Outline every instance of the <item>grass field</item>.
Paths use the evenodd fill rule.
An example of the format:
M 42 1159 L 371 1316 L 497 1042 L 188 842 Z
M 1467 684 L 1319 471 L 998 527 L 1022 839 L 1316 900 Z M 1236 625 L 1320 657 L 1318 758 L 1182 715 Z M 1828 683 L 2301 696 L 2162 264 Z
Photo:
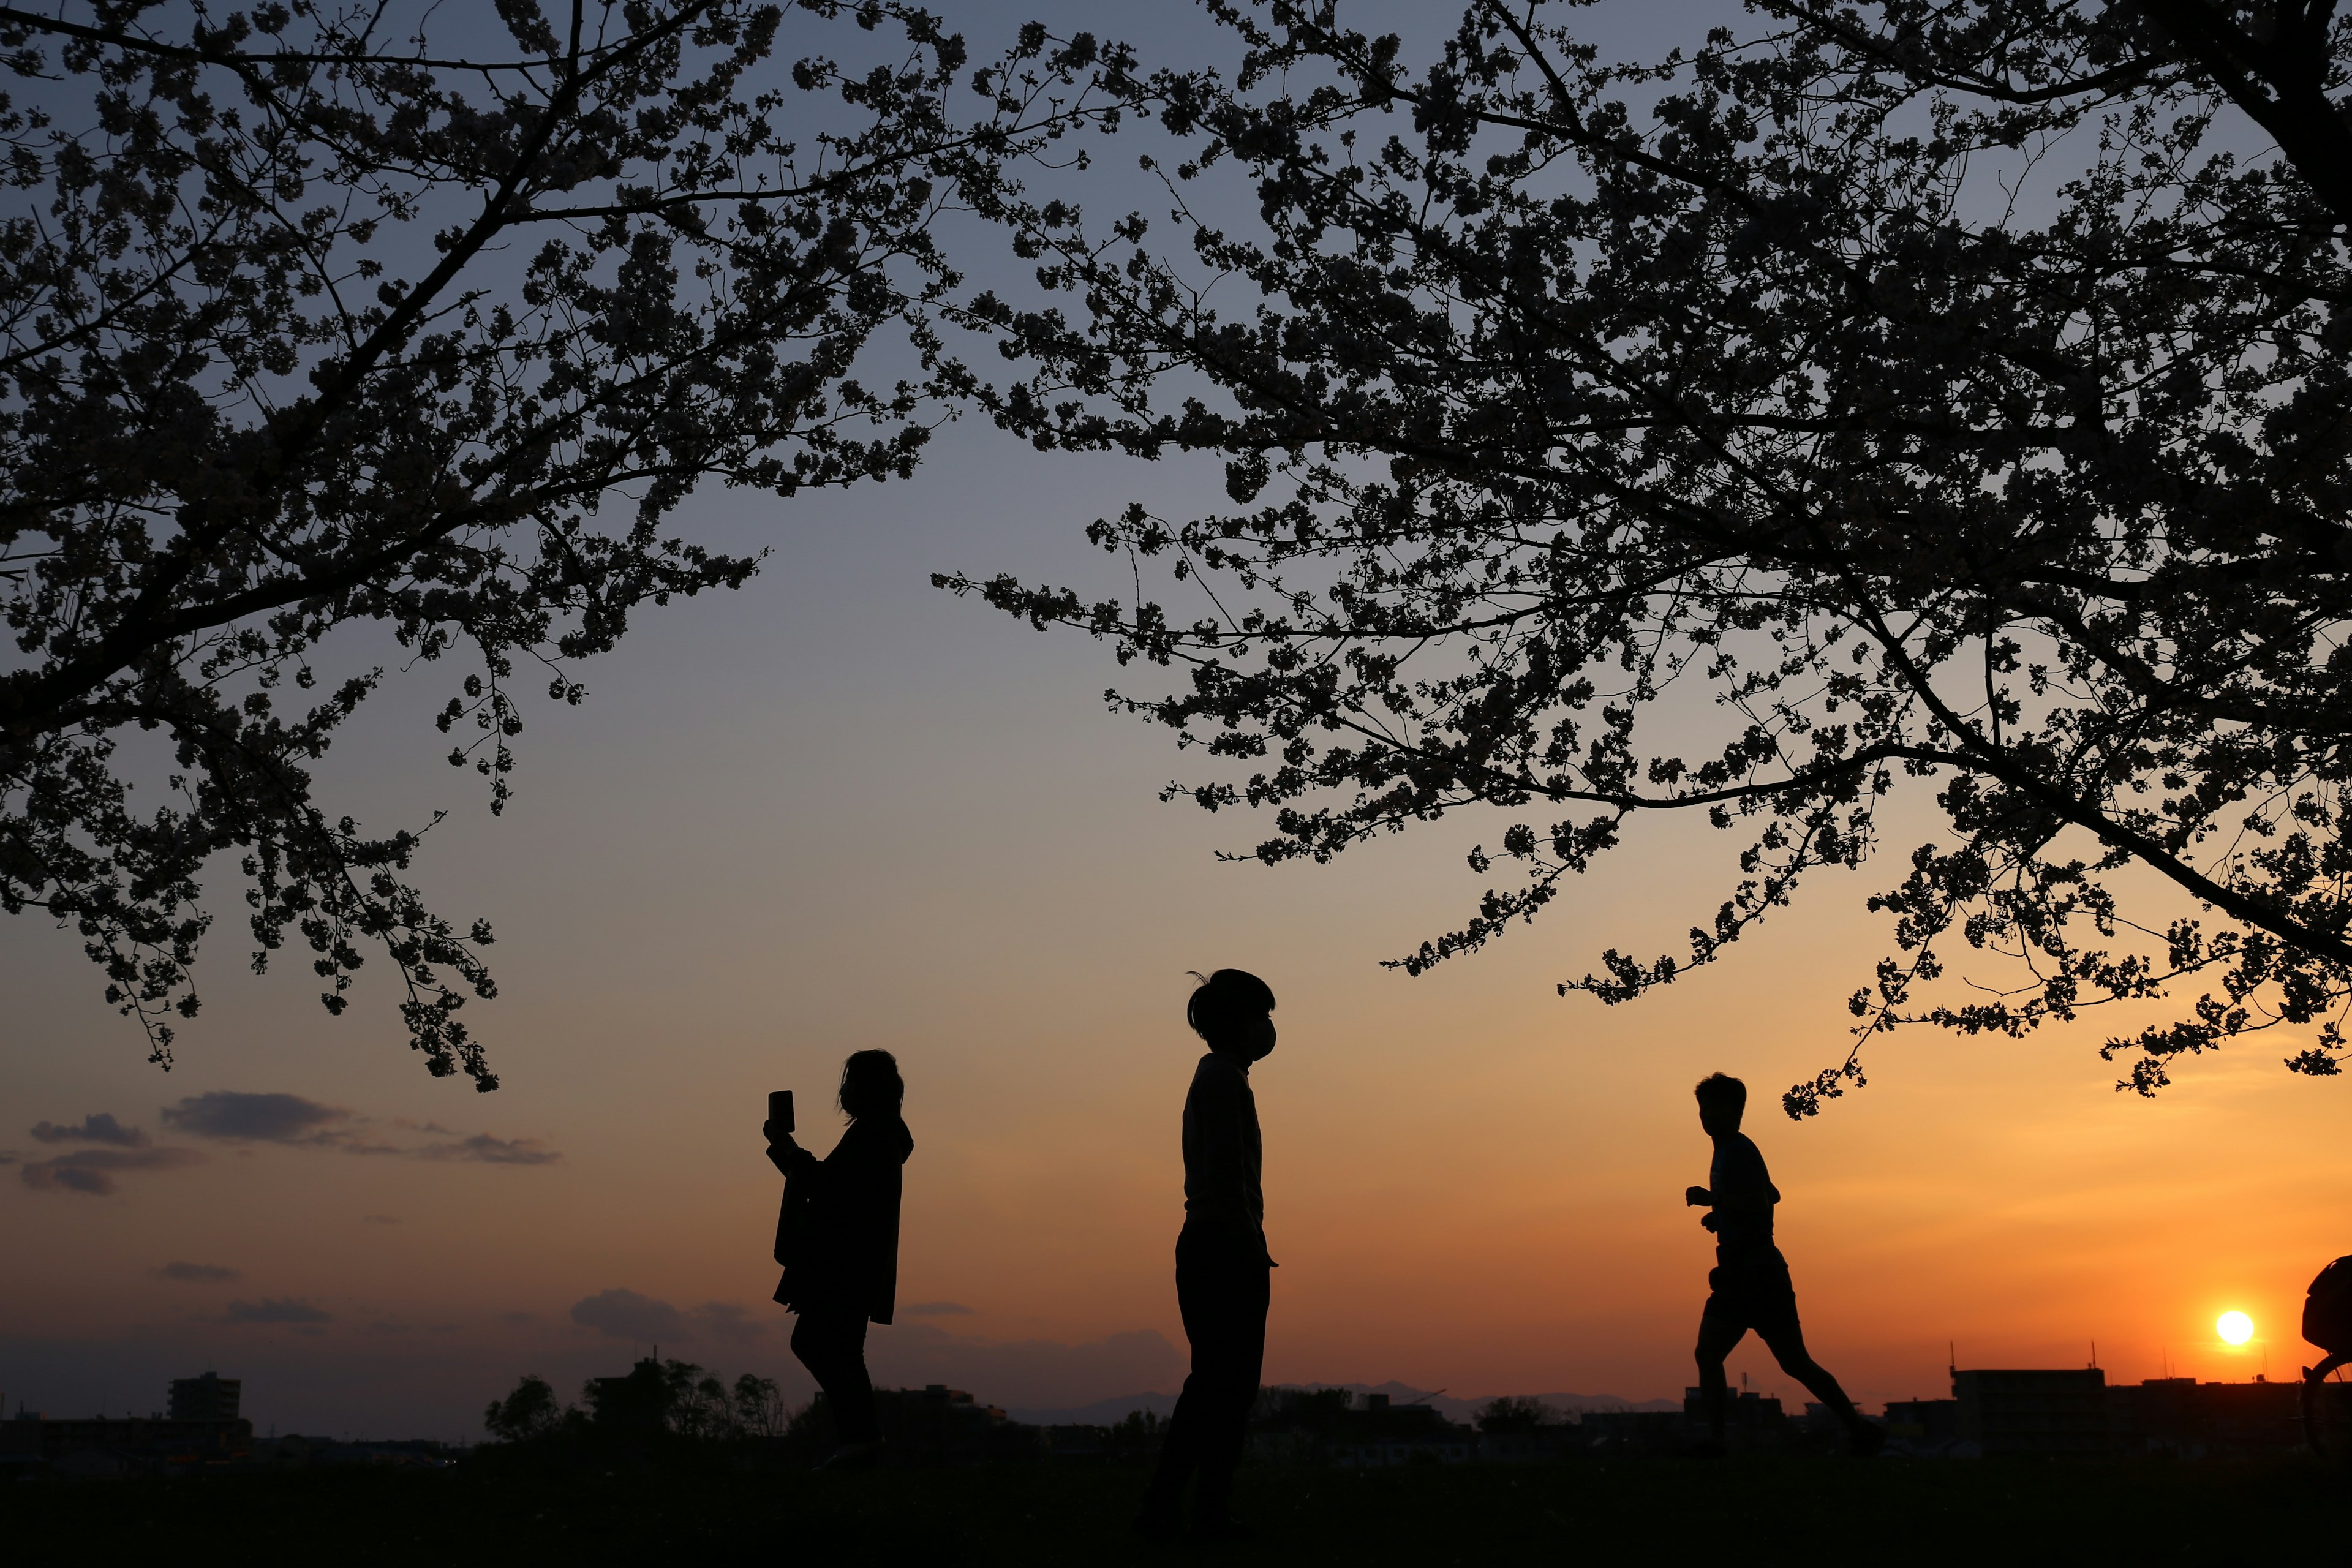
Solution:
M 5 1535 L 16 1561 L 186 1563 L 1171 1563 L 1200 1561 L 1306 1564 L 1603 1562 L 1727 1564 L 2111 1563 L 2265 1565 L 2347 1563 L 2352 1489 L 2309 1466 L 1622 1461 L 1538 1467 L 1409 1468 L 1372 1472 L 1255 1468 L 1244 1473 L 1237 1506 L 1261 1536 L 1244 1547 L 1155 1546 L 1134 1542 L 1125 1527 L 1143 1479 L 1137 1468 L 1034 1467 L 832 1474 L 611 1472 L 562 1477 L 350 1470 L 117 1482 L 26 1483 L 5 1489 Z

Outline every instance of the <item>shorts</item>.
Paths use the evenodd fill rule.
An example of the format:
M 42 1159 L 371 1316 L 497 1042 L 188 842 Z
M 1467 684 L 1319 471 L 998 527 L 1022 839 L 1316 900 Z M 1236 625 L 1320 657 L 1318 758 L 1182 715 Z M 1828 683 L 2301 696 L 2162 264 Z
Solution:
M 1721 1261 L 1709 1274 L 1710 1294 L 1702 1315 L 1702 1333 L 1734 1340 L 1751 1330 L 1768 1342 L 1801 1333 L 1791 1279 L 1785 1259 L 1775 1247 L 1764 1252 L 1746 1258 Z

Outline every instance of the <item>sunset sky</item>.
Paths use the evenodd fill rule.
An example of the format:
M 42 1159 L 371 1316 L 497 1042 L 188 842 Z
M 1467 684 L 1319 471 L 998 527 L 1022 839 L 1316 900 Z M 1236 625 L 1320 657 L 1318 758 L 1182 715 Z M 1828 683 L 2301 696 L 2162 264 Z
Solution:
M 246 1411 L 265 1429 L 460 1436 L 526 1371 L 567 1392 L 646 1351 L 774 1376 L 804 1398 L 766 1253 L 778 1193 L 758 1136 L 766 1089 L 798 1090 L 805 1143 L 831 1146 L 831 1089 L 845 1053 L 879 1046 L 899 1056 L 910 1129 L 898 1323 L 871 1338 L 877 1383 L 950 1382 L 997 1405 L 1053 1408 L 1178 1384 L 1184 1369 L 1170 1258 L 1181 1211 L 1177 1118 L 1198 1046 L 1181 1025 L 1188 969 L 1249 967 L 1277 991 L 1281 1047 L 1256 1070 L 1275 1275 L 1267 1381 L 1402 1382 L 1462 1396 L 1561 1391 L 1653 1398 L 1683 1389 L 1712 1245 L 1680 1194 L 1707 1171 L 1689 1085 L 1718 1068 L 1748 1080 L 1753 1132 L 1785 1197 L 1779 1222 L 1814 1352 L 1862 1403 L 1944 1394 L 1948 1343 L 1965 1365 L 2082 1365 L 2096 1351 L 2110 1377 L 2293 1375 L 2303 1286 L 2352 1239 L 2352 1083 L 2291 1078 L 2278 1063 L 2305 1041 L 2268 1036 L 2186 1067 L 2158 1101 L 2115 1093 L 2103 1017 L 2015 1043 L 1908 1033 L 1872 1047 L 1869 1084 L 1801 1126 L 1780 1115 L 1779 1091 L 1843 1056 L 1845 1007 L 1886 940 L 1861 903 L 1894 869 L 1823 879 L 1718 965 L 1628 1007 L 1555 995 L 1606 947 L 1664 952 L 1722 899 L 1728 837 L 1656 824 L 1531 926 L 1419 979 L 1378 965 L 1462 920 L 1481 889 L 1462 858 L 1492 824 L 1443 824 L 1312 868 L 1219 865 L 1265 825 L 1154 799 L 1195 760 L 1099 700 L 1123 675 L 1096 644 L 1033 630 L 928 585 L 936 569 L 1097 583 L 1085 524 L 1133 499 L 1181 517 L 1221 504 L 1218 466 L 1046 458 L 970 421 L 945 433 L 914 480 L 792 501 L 720 491 L 691 502 L 681 528 L 719 547 L 774 551 L 746 589 L 650 613 L 585 679 L 585 705 L 530 710 L 513 805 L 499 821 L 429 722 L 461 669 L 423 668 L 389 683 L 322 769 L 322 799 L 383 828 L 446 810 L 415 872 L 444 912 L 493 921 L 501 997 L 467 1009 L 504 1082 L 494 1095 L 429 1077 L 405 1047 L 383 962 L 368 965 L 348 1015 L 329 1019 L 299 960 L 249 975 L 234 878 L 215 880 L 200 1015 L 162 1073 L 70 934 L 23 916 L 0 928 L 0 1393 L 51 1415 L 160 1408 L 166 1379 L 210 1367 L 245 1380 Z M 1751 1339 L 1731 1363 L 1759 1387 L 1801 1398 Z M 953 7 L 977 38 L 1040 6 Z M 2224 1348 L 2212 1324 L 2227 1308 L 2252 1316 L 2253 1343 Z M 1931 829 L 1912 808 L 1895 856 Z M 395 660 L 353 638 L 352 664 Z

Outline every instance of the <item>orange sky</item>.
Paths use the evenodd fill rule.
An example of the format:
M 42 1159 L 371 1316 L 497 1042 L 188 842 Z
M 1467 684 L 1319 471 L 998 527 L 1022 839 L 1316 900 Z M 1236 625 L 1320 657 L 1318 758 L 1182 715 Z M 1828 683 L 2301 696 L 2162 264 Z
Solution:
M 435 684 L 408 677 L 334 757 L 329 785 L 375 826 L 453 806 L 417 869 L 445 910 L 495 920 L 502 999 L 471 1009 L 507 1084 L 491 1097 L 427 1079 L 402 1045 L 379 963 L 345 1020 L 325 1018 L 299 963 L 260 981 L 243 973 L 233 892 L 207 952 L 205 1005 L 166 1078 L 107 1009 L 72 938 L 22 919 L 5 929 L 0 1147 L 28 1162 L 60 1153 L 28 1129 L 106 1111 L 202 1163 L 123 1173 L 106 1197 L 0 1180 L 12 1263 L 0 1299 L 0 1391 L 57 1412 L 153 1407 L 163 1378 L 210 1365 L 247 1378 L 249 1412 L 283 1428 L 459 1434 L 524 1370 L 571 1384 L 637 1352 L 631 1324 L 666 1326 L 663 1352 L 801 1381 L 785 1350 L 764 1252 L 776 1193 L 756 1136 L 765 1089 L 798 1089 L 813 1143 L 841 1056 L 874 1045 L 900 1054 L 918 1150 L 908 1173 L 902 1300 L 934 1308 L 874 1337 L 884 1381 L 951 1381 L 999 1403 L 1045 1407 L 1175 1385 L 1181 1370 L 1169 1258 L 1180 1211 L 1176 1119 L 1196 1047 L 1180 1025 L 1186 969 L 1247 965 L 1278 990 L 1282 1047 L 1258 1071 L 1276 1280 L 1268 1378 L 1408 1383 L 1465 1395 L 1568 1390 L 1648 1398 L 1681 1390 L 1709 1255 L 1681 1189 L 1706 1173 L 1687 1087 L 1718 1068 L 1747 1077 L 1759 1101 L 1749 1121 L 1786 1197 L 1780 1222 L 1815 1352 L 1864 1402 L 1940 1393 L 1948 1341 L 1965 1364 L 2081 1364 L 2095 1339 L 2111 1376 L 2238 1376 L 2294 1372 L 2301 1288 L 2347 1241 L 2346 1084 L 2288 1077 L 2280 1038 L 2189 1067 L 2157 1103 L 2115 1094 L 2093 1025 L 2015 1044 L 1908 1035 L 1874 1047 L 1872 1085 L 1801 1127 L 1779 1116 L 1777 1093 L 1843 1049 L 1843 998 L 1880 952 L 1860 878 L 1822 883 L 1717 969 L 1617 1010 L 1552 994 L 1606 945 L 1660 952 L 1719 898 L 1715 836 L 1656 830 L 1530 928 L 1418 981 L 1376 968 L 1467 908 L 1469 824 L 1375 847 L 1328 868 L 1217 866 L 1257 825 L 1153 801 L 1188 760 L 1097 702 L 1115 671 L 1092 646 L 1037 635 L 924 584 L 941 566 L 1082 575 L 1084 521 L 1152 484 L 1171 509 L 1213 476 L 1045 460 L 964 431 L 915 482 L 773 512 L 729 497 L 702 503 L 698 527 L 780 551 L 746 592 L 658 613 L 588 677 L 588 706 L 535 717 L 506 820 L 434 756 Z M 163 1121 L 160 1108 L 213 1090 L 289 1093 L 348 1112 L 327 1146 L 205 1140 Z M 482 1132 L 562 1154 L 539 1165 L 418 1157 Z M 2211 1323 L 2228 1307 L 2255 1318 L 2257 1344 L 2226 1352 Z M 614 1289 L 646 1299 L 635 1319 L 574 1306 Z M 1767 1389 L 1785 1382 L 1751 1342 L 1733 1362 Z M 214 1284 L 157 1278 L 173 1261 L 235 1271 Z

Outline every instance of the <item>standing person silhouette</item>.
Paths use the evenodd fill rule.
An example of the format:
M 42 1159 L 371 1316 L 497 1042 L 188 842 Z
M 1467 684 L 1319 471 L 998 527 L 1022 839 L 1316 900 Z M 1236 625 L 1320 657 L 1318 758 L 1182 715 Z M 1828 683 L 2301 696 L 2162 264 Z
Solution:
M 1805 1346 L 1787 1263 L 1773 1241 L 1773 1207 L 1780 1200 L 1758 1146 L 1740 1131 L 1748 1091 L 1740 1080 L 1717 1072 L 1696 1085 L 1700 1121 L 1715 1145 L 1708 1186 L 1686 1189 L 1685 1204 L 1711 1208 L 1700 1223 L 1717 1237 L 1717 1264 L 1708 1276 L 1711 1292 L 1703 1312 L 1696 1352 L 1713 1453 L 1722 1452 L 1727 1390 L 1724 1363 L 1749 1329 L 1755 1331 L 1782 1367 L 1834 1413 L 1846 1429 L 1849 1453 L 1874 1455 L 1884 1438 L 1879 1428 L 1863 1418 L 1832 1376 L 1811 1359 Z
M 859 1468 L 879 1463 L 884 1444 L 864 1353 L 868 1321 L 889 1324 L 894 1315 L 903 1166 L 914 1144 L 901 1116 L 904 1085 L 892 1054 L 879 1049 L 856 1052 L 845 1059 L 836 1103 L 851 1121 L 831 1153 L 821 1161 L 772 1122 L 764 1125 L 768 1156 L 788 1180 L 776 1245 L 776 1259 L 785 1268 L 773 1300 L 799 1313 L 790 1347 L 826 1394 L 840 1443 L 825 1468 Z
M 1196 1067 L 1181 1117 L 1186 1217 L 1176 1246 L 1176 1292 L 1192 1360 L 1135 1528 L 1147 1538 L 1168 1539 L 1178 1535 L 1183 1489 L 1195 1473 L 1194 1535 L 1203 1539 L 1240 1540 L 1250 1533 L 1231 1518 L 1231 1495 L 1262 1370 L 1272 1267 L 1263 1227 L 1262 1141 L 1248 1069 L 1276 1047 L 1275 996 L 1264 981 L 1244 971 L 1222 968 L 1204 979 L 1187 1002 L 1186 1021 L 1210 1048 Z

